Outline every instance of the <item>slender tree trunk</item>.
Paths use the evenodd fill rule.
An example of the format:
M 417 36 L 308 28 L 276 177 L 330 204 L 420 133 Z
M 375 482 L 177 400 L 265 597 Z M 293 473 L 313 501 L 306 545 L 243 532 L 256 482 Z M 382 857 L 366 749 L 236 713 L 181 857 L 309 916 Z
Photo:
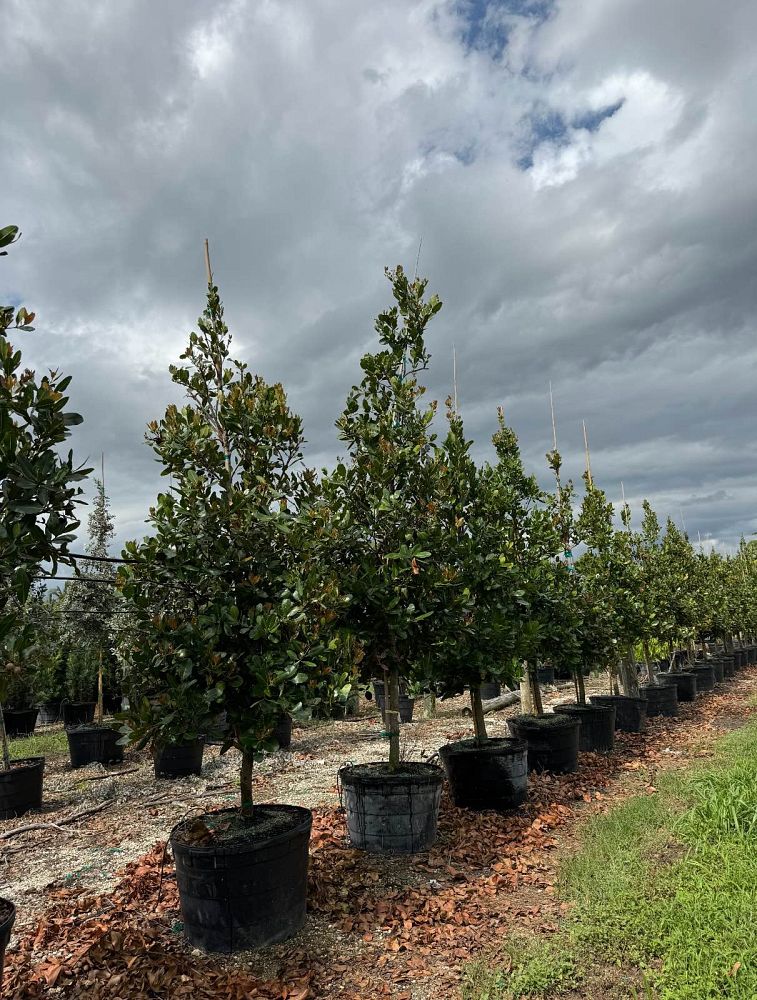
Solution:
M 583 675 L 583 671 L 579 669 L 574 676 L 575 680 L 577 699 L 577 704 L 586 705 L 586 697 L 584 680 Z
M 3 766 L 6 771 L 10 770 L 10 758 L 7 734 L 5 726 L 3 708 L 1 703 L 0 705 L 0 742 L 2 745 L 2 750 Z
M 626 656 L 621 658 L 619 662 L 620 671 L 619 669 L 621 687 L 625 696 L 630 697 L 638 697 L 639 693 L 639 685 L 638 676 L 635 664 L 633 648 L 629 647 Z
M 656 676 L 652 666 L 648 640 L 644 639 L 642 644 L 647 680 L 649 684 L 656 684 Z
M 103 673 L 102 652 L 102 648 L 100 648 L 99 655 L 98 678 L 97 716 L 97 721 L 99 725 L 103 724 L 104 711 L 103 686 Z
M 527 676 L 520 680 L 520 695 L 521 713 L 525 715 L 534 715 L 535 713 L 533 701 L 532 690 Z
M 254 759 L 251 755 L 243 751 L 240 772 L 241 810 L 243 817 L 252 818 L 254 812 L 254 808 L 252 784 Z
M 696 655 L 694 645 L 690 637 L 687 640 L 687 644 L 688 664 L 690 665 L 694 662 Z
M 396 770 L 400 762 L 400 749 L 399 688 L 399 672 L 397 666 L 393 664 L 386 676 L 387 695 L 385 705 L 386 728 L 389 734 L 389 766 L 391 771 Z
M 541 717 L 544 713 L 540 687 L 537 674 L 537 666 L 532 662 L 528 662 L 527 667 L 529 682 L 533 703 L 534 712 L 536 716 Z
M 475 685 L 470 687 L 470 699 L 473 716 L 475 738 L 478 744 L 482 744 L 486 742 L 488 738 L 486 728 L 480 689 L 480 685 Z
M 423 698 L 423 718 L 430 719 L 436 718 L 436 694 L 432 691 L 425 694 Z

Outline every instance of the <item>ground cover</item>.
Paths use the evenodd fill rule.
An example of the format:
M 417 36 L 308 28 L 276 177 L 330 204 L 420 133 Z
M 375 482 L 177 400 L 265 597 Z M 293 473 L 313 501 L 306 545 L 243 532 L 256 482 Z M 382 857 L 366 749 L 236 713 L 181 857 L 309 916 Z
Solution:
M 108 770 L 95 766 L 72 773 L 63 753 L 48 757 L 44 814 L 0 824 L 0 837 L 35 822 L 56 823 L 86 809 L 102 809 L 66 826 L 26 831 L 0 841 L 0 894 L 11 896 L 19 907 L 19 921 L 8 959 L 6 994 L 14 999 L 43 997 L 141 1000 L 148 997 L 366 998 L 388 996 L 398 1000 L 429 1000 L 459 996 L 462 972 L 481 954 L 489 965 L 515 963 L 524 946 L 532 960 L 524 983 L 533 990 L 538 969 L 545 990 L 556 982 L 570 991 L 576 960 L 551 944 L 562 939 L 578 905 L 558 893 L 568 892 L 566 858 L 573 857 L 589 818 L 634 795 L 655 810 L 669 779 L 664 776 L 698 760 L 709 761 L 727 728 L 742 726 L 756 711 L 750 700 L 757 690 L 757 670 L 749 668 L 719 691 L 682 707 L 679 719 L 653 719 L 645 736 L 620 735 L 613 755 L 583 754 L 577 775 L 531 777 L 528 803 L 516 815 L 474 814 L 443 801 L 439 840 L 430 853 L 412 858 L 380 858 L 355 852 L 346 842 L 335 777 L 339 763 L 380 758 L 380 725 L 374 712 L 349 721 L 295 730 L 292 752 L 275 754 L 257 770 L 255 797 L 314 807 L 308 919 L 304 932 L 283 945 L 230 958 L 204 956 L 184 944 L 171 859 L 163 853 L 167 833 L 181 817 L 236 798 L 235 763 L 208 749 L 202 777 L 155 784 L 149 754 L 128 752 L 124 764 Z M 469 723 L 459 716 L 462 700 L 444 709 L 441 717 L 402 727 L 409 757 L 426 759 L 444 742 L 466 735 Z M 505 735 L 507 711 L 492 716 L 491 733 Z

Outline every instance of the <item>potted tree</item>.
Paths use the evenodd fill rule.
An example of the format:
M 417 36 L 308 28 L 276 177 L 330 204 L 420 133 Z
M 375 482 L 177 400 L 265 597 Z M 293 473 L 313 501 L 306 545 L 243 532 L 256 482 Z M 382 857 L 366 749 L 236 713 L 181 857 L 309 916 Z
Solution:
M 584 674 L 587 667 L 606 657 L 612 644 L 607 628 L 611 621 L 605 614 L 600 593 L 592 591 L 590 575 L 584 578 L 576 569 L 572 552 L 581 539 L 577 534 L 573 514 L 573 486 L 571 481 L 564 485 L 561 480 L 561 457 L 556 448 L 546 456 L 555 478 L 556 489 L 551 499 L 554 523 L 565 555 L 553 565 L 551 578 L 554 591 L 552 606 L 560 610 L 548 635 L 552 659 L 565 664 L 574 681 L 576 700 L 571 703 L 563 703 L 555 707 L 556 714 L 566 714 L 580 721 L 579 750 L 609 752 L 614 747 L 615 707 L 586 702 Z M 590 481 L 590 473 L 587 467 L 586 479 Z
M 426 325 L 442 306 L 435 296 L 425 300 L 426 280 L 410 280 L 400 267 L 387 272 L 396 304 L 375 320 L 381 349 L 362 358 L 363 381 L 352 389 L 337 427 L 350 457 L 340 462 L 323 483 L 323 515 L 334 537 L 329 543 L 330 554 L 349 600 L 344 621 L 362 644 L 366 675 L 384 679 L 386 698 L 384 713 L 389 745 L 388 761 L 342 767 L 339 776 L 349 835 L 355 847 L 383 853 L 411 853 L 428 849 L 435 840 L 442 781 L 442 768 L 425 762 L 400 760 L 400 708 L 401 676 L 412 680 L 411 672 L 428 656 L 435 641 L 435 625 L 449 610 L 457 589 L 443 559 L 441 523 L 437 511 L 440 467 L 431 426 L 436 406 L 420 407 L 424 389 L 418 378 L 430 363 L 425 341 Z
M 514 809 L 524 801 L 527 793 L 527 743 L 520 738 L 489 738 L 484 715 L 484 693 L 488 684 L 510 683 L 516 678 L 514 635 L 529 610 L 518 563 L 514 560 L 511 534 L 513 508 L 520 505 L 511 480 L 513 438 L 499 413 L 499 428 L 493 439 L 498 462 L 478 469 L 469 454 L 471 442 L 465 439 L 462 417 L 450 408 L 448 413 L 449 431 L 442 447 L 443 471 L 439 498 L 440 514 L 446 521 L 449 562 L 468 597 L 462 623 L 448 618 L 440 625 L 449 627 L 443 655 L 436 655 L 431 665 L 443 696 L 459 694 L 467 687 L 470 696 L 474 736 L 441 746 L 439 753 L 448 778 L 453 800 L 457 806 L 475 809 Z
M 39 576 L 43 564 L 51 566 L 53 573 L 60 562 L 73 562 L 67 548 L 79 523 L 74 515 L 81 490 L 78 484 L 90 470 L 75 468 L 71 451 L 63 458 L 59 449 L 81 417 L 66 410 L 69 378 L 55 371 L 41 377 L 23 367 L 21 352 L 11 344 L 7 336 L 11 327 L 28 333 L 33 317 L 24 307 L 1 306 L 0 311 L 0 423 L 0 525 L 0 652 L 4 666 L 0 673 L 0 746 L 3 752 L 0 773 L 0 818 L 9 818 L 41 804 L 42 775 L 45 758 L 11 760 L 3 718 L 3 702 L 11 677 L 25 670 L 33 636 L 21 610 L 29 595 L 34 578 Z M 8 246 L 18 238 L 18 227 L 11 226 L 0 229 L 0 249 Z M 3 902 L 7 928 L 13 914 Z
M 300 506 L 313 477 L 302 469 L 302 423 L 288 408 L 282 385 L 270 385 L 229 356 L 230 338 L 218 292 L 209 275 L 207 305 L 179 365 L 171 367 L 172 380 L 186 392 L 185 406 L 169 406 L 163 418 L 148 425 L 148 440 L 172 485 L 149 511 L 150 537 L 127 545 L 124 555 L 130 561 L 121 572 L 123 594 L 133 603 L 140 632 L 131 654 L 133 669 L 146 689 L 160 698 L 149 726 L 159 718 L 161 738 L 181 740 L 187 735 L 188 704 L 198 728 L 208 731 L 225 716 L 224 751 L 239 753 L 239 807 L 201 813 L 178 824 L 171 833 L 185 933 L 191 945 L 222 952 L 267 945 L 295 934 L 305 919 L 310 811 L 295 805 L 253 803 L 253 766 L 265 751 L 275 748 L 273 732 L 282 716 L 296 710 L 308 695 L 310 678 L 318 674 L 326 646 L 335 590 L 312 556 L 310 522 Z M 134 740 L 149 735 L 134 714 L 128 723 Z

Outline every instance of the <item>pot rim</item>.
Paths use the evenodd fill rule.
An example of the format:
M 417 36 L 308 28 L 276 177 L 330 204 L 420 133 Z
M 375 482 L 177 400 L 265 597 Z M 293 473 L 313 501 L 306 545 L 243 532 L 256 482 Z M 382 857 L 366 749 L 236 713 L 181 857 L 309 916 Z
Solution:
M 395 786 L 410 785 L 428 786 L 442 783 L 444 771 L 439 765 L 423 761 L 404 762 L 423 769 L 412 773 L 393 773 L 388 770 L 389 764 L 383 760 L 379 762 L 353 763 L 342 765 L 338 772 L 338 780 L 341 786 L 347 785 L 353 787 L 357 785 L 368 786 L 391 784 Z M 356 769 L 368 768 L 376 773 L 357 775 Z
M 476 754 L 477 753 L 488 756 L 508 756 L 527 751 L 528 747 L 527 741 L 515 736 L 503 737 L 490 737 L 484 745 L 475 745 L 475 737 L 451 742 L 439 748 L 439 754 L 447 756 Z
M 25 758 L 11 758 L 11 767 L 9 772 L 0 767 L 0 778 L 4 775 L 14 774 L 23 771 L 44 767 L 45 759 L 44 755 Z M 23 765 L 20 767 L 13 765 Z
M 256 852 L 263 848 L 291 839 L 299 833 L 307 831 L 309 835 L 312 828 L 313 812 L 305 807 L 284 803 L 255 803 L 256 808 L 264 807 L 290 811 L 294 815 L 300 812 L 302 821 L 290 829 L 264 839 L 254 841 L 242 839 L 238 842 L 233 841 L 222 844 L 199 845 L 187 844 L 175 839 L 177 828 L 187 821 L 186 816 L 172 828 L 168 839 L 173 851 L 179 850 L 194 855 L 214 856 L 238 855 Z M 202 812 L 199 817 L 238 813 L 239 808 L 235 806 Z

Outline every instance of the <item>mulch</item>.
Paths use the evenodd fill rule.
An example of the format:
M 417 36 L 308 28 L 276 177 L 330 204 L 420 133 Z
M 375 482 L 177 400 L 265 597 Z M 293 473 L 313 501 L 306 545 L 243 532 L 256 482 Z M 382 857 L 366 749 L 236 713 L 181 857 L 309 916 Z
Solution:
M 757 682 L 757 669 L 750 668 L 721 692 L 682 707 L 679 719 L 652 719 L 647 735 L 619 734 L 613 755 L 583 754 L 576 775 L 531 775 L 528 803 L 515 814 L 476 813 L 456 808 L 444 797 L 437 843 L 427 855 L 386 859 L 352 850 L 345 838 L 344 820 L 338 808 L 315 809 L 311 846 L 308 926 L 302 936 L 258 954 L 224 957 L 206 956 L 188 946 L 182 936 L 178 894 L 172 862 L 162 842 L 124 870 L 114 890 L 98 895 L 81 888 L 52 885 L 46 890 L 47 908 L 35 928 L 15 942 L 6 959 L 5 996 L 12 1000 L 47 998 L 105 1000 L 260 998 L 267 1000 L 313 1000 L 317 998 L 425 1000 L 456 996 L 462 965 L 482 949 L 493 947 L 510 933 L 554 934 L 566 909 L 554 889 L 559 858 L 574 842 L 583 818 L 633 794 L 655 794 L 655 773 L 709 755 L 709 747 L 726 730 L 757 712 L 747 701 Z

